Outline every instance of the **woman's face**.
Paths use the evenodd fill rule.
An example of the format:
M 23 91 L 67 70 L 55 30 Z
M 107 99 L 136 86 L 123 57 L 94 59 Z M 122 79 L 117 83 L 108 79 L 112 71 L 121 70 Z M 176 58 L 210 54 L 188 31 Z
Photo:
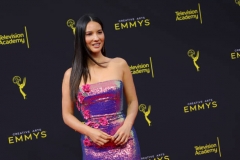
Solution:
M 87 24 L 86 29 L 85 38 L 86 44 L 89 50 L 93 53 L 101 53 L 101 50 L 104 44 L 104 38 L 105 40 L 104 34 L 102 28 L 100 24 L 94 21 L 91 21 Z

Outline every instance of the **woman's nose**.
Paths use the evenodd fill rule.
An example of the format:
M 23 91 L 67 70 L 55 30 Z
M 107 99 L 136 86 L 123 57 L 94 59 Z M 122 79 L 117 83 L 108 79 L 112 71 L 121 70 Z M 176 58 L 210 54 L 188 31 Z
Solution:
M 94 34 L 93 40 L 96 40 L 94 41 L 99 40 L 99 38 L 97 34 Z

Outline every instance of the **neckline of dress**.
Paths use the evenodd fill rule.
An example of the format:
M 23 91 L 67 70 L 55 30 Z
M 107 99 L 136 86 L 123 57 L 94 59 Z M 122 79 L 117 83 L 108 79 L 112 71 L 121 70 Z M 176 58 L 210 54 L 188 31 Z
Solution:
M 107 80 L 103 81 L 94 83 L 87 83 L 84 85 L 95 85 L 101 83 L 109 82 L 110 81 L 118 81 L 122 83 L 123 83 L 122 80 Z M 79 88 L 80 90 L 83 85 L 80 87 Z

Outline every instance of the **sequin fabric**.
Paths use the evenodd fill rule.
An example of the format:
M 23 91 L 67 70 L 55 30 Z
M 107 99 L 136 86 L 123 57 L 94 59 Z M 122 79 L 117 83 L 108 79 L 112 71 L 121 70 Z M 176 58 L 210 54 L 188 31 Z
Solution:
M 88 84 L 83 86 L 79 89 L 77 106 L 84 119 L 86 125 L 91 127 L 100 129 L 108 134 L 113 136 L 118 129 L 124 122 L 125 116 L 122 111 L 123 109 L 123 82 L 120 80 L 111 80 L 92 84 Z M 112 141 L 100 147 L 93 142 L 92 142 L 90 138 L 84 135 L 81 135 L 81 142 L 83 154 L 83 160 L 140 160 L 141 158 L 139 145 L 136 133 L 133 127 L 127 144 L 121 145 L 116 146 Z

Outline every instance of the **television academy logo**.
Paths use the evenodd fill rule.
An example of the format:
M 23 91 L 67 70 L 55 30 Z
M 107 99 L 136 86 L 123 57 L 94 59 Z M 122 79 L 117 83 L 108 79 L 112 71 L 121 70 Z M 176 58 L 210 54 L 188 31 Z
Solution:
M 195 156 L 199 156 L 201 155 L 215 153 L 219 153 L 220 158 L 221 156 L 220 144 L 219 137 L 217 137 L 217 143 L 203 145 L 202 147 L 202 145 L 194 146 L 195 150 Z
M 200 3 L 198 3 L 198 10 L 192 10 L 192 9 L 185 11 L 175 11 L 176 17 L 176 21 L 182 21 L 184 20 L 197 19 L 195 20 L 199 19 L 201 24 L 202 24 L 202 16 L 201 12 Z
M 142 74 L 146 73 L 149 74 L 151 73 L 153 79 L 154 77 L 153 66 L 152 59 L 153 58 L 149 57 L 149 63 L 142 63 L 135 65 L 130 65 L 130 70 L 133 75 L 136 74 Z
M 235 0 L 235 3 L 240 6 L 240 0 Z
M 195 66 L 197 71 L 201 71 L 198 69 L 200 69 L 199 65 L 195 62 L 197 62 L 199 58 L 199 51 L 196 52 L 192 49 L 190 49 L 187 53 L 187 54 L 193 61 L 194 66 Z
M 151 126 L 151 121 L 148 117 L 151 112 L 151 106 L 150 104 L 147 109 L 147 106 L 144 104 L 140 104 L 139 107 L 139 111 L 143 113 L 146 121 L 147 121 L 148 125 Z
M 25 25 L 24 29 L 25 33 L 12 33 L 8 35 L 0 35 L 0 45 L 4 45 L 2 46 L 6 45 L 21 44 L 26 44 L 28 49 L 29 48 L 30 48 L 28 37 L 27 28 Z
M 26 83 L 26 77 L 23 78 L 23 82 L 21 79 L 19 76 L 14 76 L 12 80 L 14 84 L 16 84 L 19 88 L 19 90 L 22 95 L 25 101 L 27 95 L 22 89 L 25 87 Z M 20 82 L 22 81 L 22 83 Z
M 67 19 L 67 26 L 72 29 L 74 36 L 75 34 L 75 29 L 76 31 L 75 22 L 73 19 L 69 19 L 68 21 Z

